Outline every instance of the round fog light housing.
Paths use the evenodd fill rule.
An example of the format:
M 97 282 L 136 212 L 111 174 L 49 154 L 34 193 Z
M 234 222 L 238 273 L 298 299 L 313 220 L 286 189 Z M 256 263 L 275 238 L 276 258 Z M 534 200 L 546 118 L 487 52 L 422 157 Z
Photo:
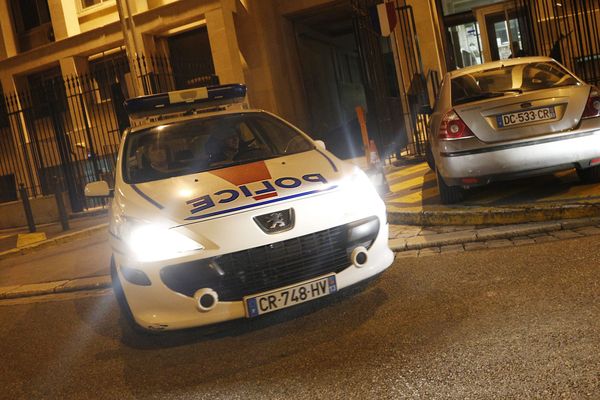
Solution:
M 194 295 L 195 301 L 196 299 L 197 306 L 200 311 L 206 312 L 211 310 L 215 307 L 218 302 L 218 294 L 212 289 L 208 288 L 198 289 Z
M 351 254 L 351 260 L 353 264 L 357 267 L 361 267 L 365 265 L 368 259 L 367 249 L 363 246 L 359 246 L 354 249 Z

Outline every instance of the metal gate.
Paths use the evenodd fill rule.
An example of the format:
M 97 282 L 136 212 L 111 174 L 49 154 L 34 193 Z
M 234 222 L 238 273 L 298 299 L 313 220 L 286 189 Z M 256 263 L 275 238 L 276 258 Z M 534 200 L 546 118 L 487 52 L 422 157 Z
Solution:
M 406 132 L 404 126 L 404 113 L 394 68 L 384 57 L 392 52 L 384 53 L 384 49 L 388 44 L 389 39 L 383 38 L 374 30 L 370 14 L 371 8 L 381 1 L 378 0 L 352 0 L 354 31 L 359 54 L 367 104 L 367 124 L 380 152 L 384 157 L 388 157 L 406 145 Z
M 415 20 L 412 6 L 406 4 L 405 0 L 395 0 L 395 7 L 398 19 L 397 52 L 399 58 L 398 63 L 401 67 L 403 76 L 408 85 L 404 93 L 404 102 L 409 113 L 407 114 L 408 132 L 411 138 L 403 153 L 412 156 L 424 156 L 428 144 L 427 129 L 429 121 L 429 114 L 422 112 L 423 106 L 430 105 L 429 94 L 430 84 L 435 97 L 440 85 L 438 73 L 432 70 L 426 75 L 424 70 Z
M 381 0 L 353 0 L 353 6 L 355 13 L 355 30 L 364 72 L 364 79 L 369 110 L 374 110 L 371 123 L 377 127 L 380 135 L 379 140 L 388 150 L 386 154 L 395 153 L 396 158 L 408 156 L 423 156 L 427 147 L 427 134 L 428 114 L 421 112 L 424 106 L 430 104 L 429 95 L 429 87 L 435 96 L 439 88 L 439 76 L 435 70 L 425 74 L 423 66 L 415 21 L 412 6 L 406 4 L 406 0 L 393 0 L 398 25 L 395 30 L 395 40 L 384 38 L 373 28 L 374 7 Z M 394 71 L 393 78 L 396 91 L 392 96 L 390 90 L 392 83 L 385 69 L 386 63 L 382 49 L 386 47 L 394 47 L 387 53 L 393 57 L 391 64 L 399 71 Z
M 57 185 L 61 191 L 67 191 L 71 210 L 77 212 L 96 204 L 84 198 L 83 189 L 86 183 L 98 180 L 104 180 L 112 184 L 117 153 L 123 129 L 127 127 L 129 122 L 123 107 L 124 99 L 133 95 L 132 85 L 137 84 L 144 95 L 195 86 L 218 84 L 218 77 L 206 74 L 207 67 L 203 65 L 185 69 L 186 74 L 175 76 L 172 62 L 162 57 L 148 57 L 140 56 L 134 60 L 132 69 L 126 58 L 117 58 L 90 65 L 90 74 L 78 76 L 59 77 L 30 81 L 28 90 L 0 96 L 0 202 L 17 200 L 17 186 L 24 185 L 30 198 L 53 194 Z
M 515 0 L 517 13 L 524 26 L 528 29 L 529 45 L 532 55 L 552 56 L 590 84 L 600 85 L 600 0 Z

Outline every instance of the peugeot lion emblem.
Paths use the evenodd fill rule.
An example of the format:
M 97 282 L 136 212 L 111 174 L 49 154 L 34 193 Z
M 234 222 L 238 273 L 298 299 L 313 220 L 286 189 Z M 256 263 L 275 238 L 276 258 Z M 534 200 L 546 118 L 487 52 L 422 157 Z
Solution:
M 275 212 L 254 217 L 254 219 L 257 224 L 265 233 L 272 234 L 281 232 L 289 230 L 294 227 L 294 213 L 293 209 L 284 210 Z

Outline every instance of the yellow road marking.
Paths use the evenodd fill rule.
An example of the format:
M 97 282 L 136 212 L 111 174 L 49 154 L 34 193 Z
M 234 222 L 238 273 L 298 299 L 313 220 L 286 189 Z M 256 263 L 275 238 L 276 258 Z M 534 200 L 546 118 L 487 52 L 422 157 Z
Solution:
M 431 174 L 427 174 L 420 176 L 404 181 L 398 183 L 391 186 L 390 189 L 393 192 L 397 192 L 415 186 L 422 185 L 426 182 L 430 181 L 435 180 L 435 176 L 432 172 Z
M 420 190 L 410 194 L 395 198 L 391 199 L 391 201 L 401 203 L 417 203 L 421 202 L 425 199 L 427 199 L 438 196 L 439 194 L 437 187 L 429 188 L 428 189 Z
M 393 179 L 409 175 L 420 171 L 424 171 L 429 169 L 428 165 L 426 163 L 422 163 L 408 168 L 403 168 L 388 175 L 388 180 L 393 180 Z
M 18 234 L 17 242 L 17 246 L 18 248 L 26 246 L 30 244 L 46 240 L 46 234 L 43 232 L 39 232 L 41 233 L 36 233 Z
M 437 188 L 433 187 L 425 189 L 419 188 L 425 183 L 435 180 L 435 174 L 430 171 L 426 163 L 421 163 L 395 172 L 387 175 L 388 181 L 400 179 L 400 182 L 391 185 L 390 190 L 391 192 L 387 200 L 391 203 L 408 204 L 416 204 L 425 200 L 439 195 Z M 560 181 L 562 185 L 568 186 L 561 193 L 554 195 L 549 195 L 528 200 L 528 202 L 534 203 L 567 200 L 575 200 L 584 201 L 588 199 L 600 197 L 600 184 L 590 185 L 575 185 L 568 187 L 576 177 L 574 169 L 554 173 L 554 178 Z M 532 186 L 528 185 L 521 185 L 514 187 L 507 187 L 503 190 L 483 191 L 467 200 L 468 205 L 472 206 L 481 205 L 491 205 L 504 199 L 522 194 L 526 197 L 533 195 L 543 187 L 537 185 Z M 401 178 L 423 172 L 423 175 L 404 180 Z M 412 206 L 407 207 L 401 206 L 404 210 Z

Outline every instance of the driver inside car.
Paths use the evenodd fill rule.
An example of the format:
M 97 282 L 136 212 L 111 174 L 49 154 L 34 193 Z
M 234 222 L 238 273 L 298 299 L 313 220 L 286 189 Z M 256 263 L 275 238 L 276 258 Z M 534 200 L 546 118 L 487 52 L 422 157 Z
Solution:
M 239 153 L 239 144 L 240 140 L 236 131 L 230 131 L 224 134 L 220 134 L 213 138 L 211 145 L 213 151 L 210 152 L 210 163 L 223 163 L 233 161 L 235 160 Z
M 169 169 L 168 156 L 166 147 L 154 142 L 149 146 L 148 153 L 148 157 L 150 161 L 150 167 L 159 172 L 167 172 Z

